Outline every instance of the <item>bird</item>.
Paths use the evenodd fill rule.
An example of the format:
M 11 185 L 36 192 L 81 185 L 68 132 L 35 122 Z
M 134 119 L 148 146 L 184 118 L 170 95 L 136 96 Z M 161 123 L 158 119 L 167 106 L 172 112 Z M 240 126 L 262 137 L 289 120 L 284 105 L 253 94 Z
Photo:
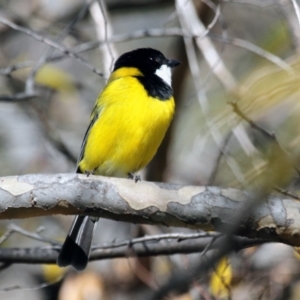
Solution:
M 162 141 L 174 115 L 175 105 L 171 83 L 172 75 L 172 69 L 179 65 L 180 61 L 167 58 L 158 50 L 150 48 L 141 48 L 122 54 L 116 61 L 107 83 L 99 95 L 91 114 L 89 125 L 84 136 L 77 164 L 77 173 L 117 177 L 135 178 L 136 182 L 140 179 L 138 175 L 134 176 L 136 172 L 143 168 L 151 161 Z M 94 217 L 77 215 L 74 220 L 58 256 L 57 262 L 58 266 L 63 267 L 71 265 L 78 271 L 84 270 L 88 263 L 92 241 L 98 219 Z

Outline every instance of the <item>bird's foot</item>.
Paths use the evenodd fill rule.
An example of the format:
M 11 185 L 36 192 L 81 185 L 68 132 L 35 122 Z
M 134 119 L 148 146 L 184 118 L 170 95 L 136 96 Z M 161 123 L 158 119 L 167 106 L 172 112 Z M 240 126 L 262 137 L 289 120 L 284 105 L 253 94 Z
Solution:
M 141 176 L 139 175 L 133 175 L 132 173 L 128 173 L 128 179 L 134 179 L 135 181 L 136 184 L 138 181 L 141 181 Z
M 141 181 L 141 176 L 139 175 L 135 175 L 135 178 L 134 179 L 136 184 L 138 181 Z
M 84 172 L 87 176 L 88 178 L 89 176 L 94 174 L 94 169 L 93 171 L 85 170 Z

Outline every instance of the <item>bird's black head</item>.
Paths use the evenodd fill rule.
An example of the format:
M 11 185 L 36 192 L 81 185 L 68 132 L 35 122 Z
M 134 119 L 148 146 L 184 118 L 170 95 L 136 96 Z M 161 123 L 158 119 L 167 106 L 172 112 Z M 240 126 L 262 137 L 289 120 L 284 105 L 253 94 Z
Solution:
M 171 98 L 173 93 L 171 85 L 171 78 L 172 74 L 171 69 L 179 65 L 181 63 L 176 60 L 166 58 L 160 51 L 154 49 L 148 48 L 141 48 L 122 54 L 117 60 L 114 67 L 114 71 L 124 67 L 131 67 L 136 68 L 142 73 L 141 77 L 139 74 L 135 76 L 140 82 L 144 87 L 147 92 L 151 97 L 156 98 L 160 100 L 167 100 Z
M 170 69 L 176 67 L 181 63 L 179 61 L 171 59 L 167 59 L 160 51 L 150 48 L 141 48 L 125 53 L 119 57 L 115 63 L 113 72 L 114 71 L 122 67 L 133 67 L 137 68 L 145 75 L 150 74 L 154 74 L 158 70 L 164 65 Z

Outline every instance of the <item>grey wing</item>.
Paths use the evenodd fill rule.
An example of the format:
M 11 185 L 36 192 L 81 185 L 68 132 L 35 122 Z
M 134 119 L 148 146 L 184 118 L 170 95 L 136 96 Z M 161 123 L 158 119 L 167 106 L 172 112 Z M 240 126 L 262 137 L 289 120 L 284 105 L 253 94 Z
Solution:
M 99 112 L 95 112 L 93 117 L 88 127 L 84 136 L 80 151 L 80 154 L 77 161 L 77 168 L 76 173 L 82 173 L 82 172 L 79 167 L 79 164 L 82 159 L 84 155 L 85 148 L 87 140 L 87 139 L 89 135 L 90 130 L 95 123 L 99 116 Z M 95 107 L 94 109 L 93 111 L 95 110 Z M 93 112 L 92 113 L 93 116 Z

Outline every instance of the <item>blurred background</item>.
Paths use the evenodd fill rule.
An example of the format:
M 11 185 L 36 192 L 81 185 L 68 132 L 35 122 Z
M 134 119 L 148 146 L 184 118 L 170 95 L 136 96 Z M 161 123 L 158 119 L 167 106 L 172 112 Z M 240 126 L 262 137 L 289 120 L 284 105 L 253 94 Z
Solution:
M 140 173 L 144 180 L 200 185 L 213 185 L 250 190 L 265 189 L 276 186 L 276 192 L 287 196 L 298 195 L 300 97 L 300 47 L 299 2 L 283 0 L 221 0 L 186 1 L 132 0 L 128 1 L 112 0 L 87 1 L 71 0 L 0 0 L 0 177 L 33 173 L 66 173 L 76 171 L 76 161 L 94 102 L 107 80 L 115 59 L 122 53 L 141 47 L 157 48 L 168 57 L 181 60 L 183 64 L 174 71 L 173 86 L 176 103 L 176 115 L 168 133 L 156 156 L 147 168 Z M 145 259 L 118 259 L 92 262 L 84 273 L 76 273 L 70 269 L 59 269 L 54 266 L 28 265 L 13 265 L 0 271 L 0 299 L 7 299 L 111 299 L 145 299 L 177 270 L 187 269 L 196 261 L 200 254 L 153 257 Z M 223 284 L 214 279 L 214 273 L 207 274 L 207 278 L 196 282 L 184 296 L 169 299 L 300 299 L 300 262 L 292 248 L 282 244 L 269 244 L 234 253 L 219 266 L 224 276 Z M 109 242 L 151 234 L 189 231 L 184 229 L 125 224 L 101 219 L 96 234 L 95 243 Z M 0 230 L 4 234 L 11 222 L 33 233 L 38 230 L 42 235 L 63 241 L 71 223 L 72 217 L 55 216 L 47 218 L 4 221 L 0 222 Z M 8 247 L 26 247 L 44 244 L 15 233 L 2 246 Z M 69 48 L 75 55 L 65 52 Z M 40 287 L 45 283 L 50 285 L 45 288 Z

